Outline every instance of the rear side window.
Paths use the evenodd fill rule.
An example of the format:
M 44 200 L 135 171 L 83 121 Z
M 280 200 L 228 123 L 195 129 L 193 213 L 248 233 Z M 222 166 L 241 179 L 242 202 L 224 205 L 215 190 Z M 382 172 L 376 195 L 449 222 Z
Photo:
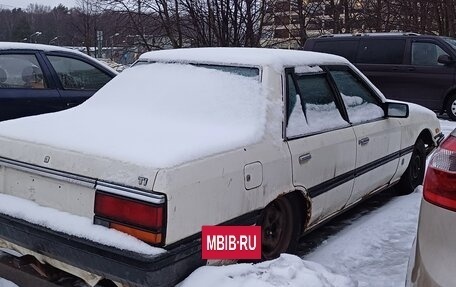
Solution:
M 106 74 L 97 68 L 83 61 L 71 58 L 59 56 L 47 56 L 58 75 L 64 89 L 89 90 L 98 90 L 111 80 L 111 77 Z
M 405 47 L 405 39 L 370 39 L 368 40 L 362 40 L 359 47 L 357 59 L 357 63 L 378 64 L 402 64 Z
M 348 126 L 348 123 L 343 119 L 335 101 L 335 96 L 333 90 L 329 84 L 327 74 L 321 70 L 321 72 L 313 72 L 302 74 L 289 73 L 287 76 L 287 105 L 288 118 L 286 132 L 287 137 L 297 137 L 308 134 L 315 133 L 338 128 Z
M 335 41 L 316 41 L 313 49 L 314 51 L 338 55 L 343 57 L 347 59 L 352 62 L 354 62 L 358 46 L 358 40 L 337 40 Z
M 47 88 L 47 84 L 40 66 L 36 57 L 34 54 L 2 54 L 0 57 L 0 88 L 19 88 L 42 89 Z

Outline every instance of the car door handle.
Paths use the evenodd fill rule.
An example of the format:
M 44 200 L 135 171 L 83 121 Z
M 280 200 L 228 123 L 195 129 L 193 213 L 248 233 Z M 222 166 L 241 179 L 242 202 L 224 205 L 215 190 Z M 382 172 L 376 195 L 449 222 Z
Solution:
M 391 69 L 394 71 L 398 71 L 399 69 L 399 67 L 395 66 Z
M 413 67 L 409 67 L 408 70 L 409 71 L 414 71 L 417 69 Z
M 370 139 L 368 138 L 370 137 L 366 137 L 364 138 L 363 138 L 358 141 L 359 145 L 363 146 L 368 144 Z
M 309 153 L 305 153 L 307 154 L 304 154 L 300 156 L 299 157 L 299 164 L 301 164 L 301 165 L 307 162 L 311 159 L 311 154 Z

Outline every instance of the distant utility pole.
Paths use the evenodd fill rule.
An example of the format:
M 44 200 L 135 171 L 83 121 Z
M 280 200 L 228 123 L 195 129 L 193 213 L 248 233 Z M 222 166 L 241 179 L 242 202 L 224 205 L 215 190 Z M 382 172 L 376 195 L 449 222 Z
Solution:
M 102 58 L 102 54 L 103 40 L 103 31 L 101 31 L 97 30 L 97 49 L 98 55 L 95 57 Z

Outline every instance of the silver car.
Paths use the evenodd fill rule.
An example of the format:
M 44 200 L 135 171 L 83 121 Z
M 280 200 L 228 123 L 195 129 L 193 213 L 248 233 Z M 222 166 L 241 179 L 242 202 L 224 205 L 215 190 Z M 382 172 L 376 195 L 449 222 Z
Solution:
M 425 287 L 440 286 L 456 286 L 456 244 L 453 243 L 456 241 L 456 128 L 436 151 L 432 157 L 426 175 L 423 190 L 423 198 L 420 211 L 417 235 L 411 254 L 407 275 L 406 286 L 421 286 Z

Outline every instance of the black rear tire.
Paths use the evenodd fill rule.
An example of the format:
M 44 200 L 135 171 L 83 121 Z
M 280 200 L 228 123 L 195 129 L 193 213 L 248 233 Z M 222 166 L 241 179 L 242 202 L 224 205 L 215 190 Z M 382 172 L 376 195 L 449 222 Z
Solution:
M 452 94 L 448 99 L 446 107 L 446 111 L 448 115 L 451 120 L 456 121 L 456 94 Z
M 258 225 L 262 226 L 262 258 L 268 260 L 279 257 L 282 252 L 293 253 L 297 247 L 301 229 L 301 218 L 298 206 L 297 200 L 290 200 L 285 196 L 281 196 L 266 206 L 263 211 L 259 219 Z
M 399 195 L 406 195 L 412 193 L 419 184 L 420 186 L 423 182 L 425 172 L 426 160 L 426 151 L 424 142 L 420 139 L 418 139 L 415 144 L 411 158 L 408 166 L 401 178 L 396 188 L 396 193 Z

